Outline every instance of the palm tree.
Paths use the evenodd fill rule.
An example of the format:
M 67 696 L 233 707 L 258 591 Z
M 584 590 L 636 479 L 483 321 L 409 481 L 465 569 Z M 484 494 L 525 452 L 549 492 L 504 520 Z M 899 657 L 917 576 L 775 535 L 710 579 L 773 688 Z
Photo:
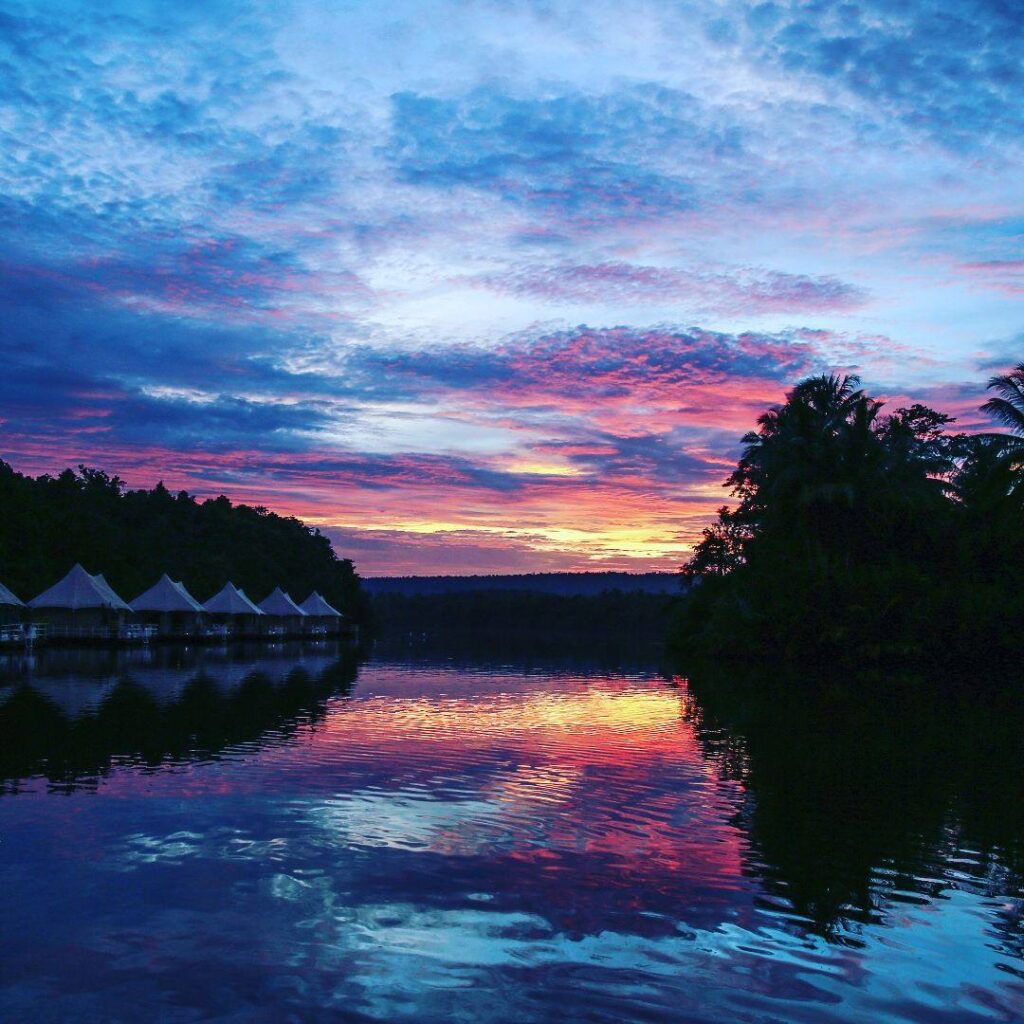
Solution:
M 1020 363 L 1010 373 L 991 377 L 987 385 L 988 389 L 996 392 L 997 396 L 990 399 L 981 407 L 981 411 L 986 412 L 1001 422 L 1015 434 L 1024 437 L 1024 363 Z
M 965 507 L 992 515 L 999 510 L 1012 510 L 1018 516 L 1024 503 L 1024 363 L 1020 363 L 1009 373 L 991 377 L 986 387 L 997 394 L 981 406 L 981 410 L 999 421 L 1010 430 L 1010 434 L 993 433 L 979 436 L 966 446 L 956 482 L 958 497 Z
M 875 444 L 873 427 L 880 405 L 863 394 L 856 376 L 819 376 L 802 381 L 790 392 L 784 405 L 771 408 L 758 419 L 759 430 L 742 438 L 745 448 L 740 463 L 730 479 L 736 493 L 759 509 L 768 506 L 787 517 L 815 502 L 850 501 L 861 462 Z

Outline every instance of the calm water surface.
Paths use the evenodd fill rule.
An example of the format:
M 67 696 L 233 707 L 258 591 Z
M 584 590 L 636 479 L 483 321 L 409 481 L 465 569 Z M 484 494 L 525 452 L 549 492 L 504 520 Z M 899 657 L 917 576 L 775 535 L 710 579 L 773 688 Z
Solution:
M 709 681 L 561 662 L 504 664 L 377 654 L 362 664 L 335 648 L 310 646 L 257 651 L 53 656 L 30 663 L 8 659 L 0 706 L 0 1021 L 716 1021 L 1011 1021 L 1024 1019 L 1020 729 L 1005 708 L 979 724 L 921 694 L 870 708 L 834 694 L 821 706 L 753 699 Z M 963 753 L 978 727 L 985 750 Z

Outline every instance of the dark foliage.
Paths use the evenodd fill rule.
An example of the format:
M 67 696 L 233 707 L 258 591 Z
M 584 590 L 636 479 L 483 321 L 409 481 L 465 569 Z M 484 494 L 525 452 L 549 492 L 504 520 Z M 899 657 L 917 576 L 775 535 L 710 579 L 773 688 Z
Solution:
M 758 430 L 745 436 L 742 458 L 727 482 L 739 504 L 722 510 L 683 570 L 684 579 L 695 583 L 672 630 L 673 646 L 687 654 L 817 657 L 974 659 L 1013 654 L 1024 620 L 1019 588 L 1024 559 L 1024 436 L 996 434 L 966 435 L 951 432 L 952 419 L 918 404 L 881 416 L 882 404 L 864 393 L 855 377 L 821 376 L 797 384 L 784 403 L 760 416 Z M 989 384 L 1001 396 L 984 406 L 1007 424 L 1024 423 L 1023 367 Z
M 607 571 L 584 572 L 558 572 L 456 576 L 431 576 L 377 577 L 364 580 L 364 587 L 373 596 L 388 594 L 421 595 L 504 590 L 509 591 L 528 591 L 569 596 L 598 596 L 608 591 L 641 592 L 656 594 L 678 594 L 678 581 L 675 574 L 666 572 L 634 573 Z
M 129 601 L 151 585 L 165 572 L 188 587 L 198 600 L 205 601 L 230 580 L 258 601 L 280 584 L 299 601 L 315 589 L 340 610 L 364 622 L 368 606 L 351 560 L 337 558 L 328 538 L 293 517 L 282 517 L 261 507 L 234 505 L 224 496 L 202 502 L 183 491 L 173 494 L 161 483 L 151 490 L 129 490 L 118 477 L 85 466 L 53 476 L 28 477 L 0 460 L 0 579 L 21 598 L 27 600 L 56 582 L 78 561 L 90 572 L 102 572 L 116 592 Z
M 389 637 L 413 636 L 419 638 L 464 636 L 485 639 L 490 645 L 496 640 L 506 642 L 513 638 L 526 638 L 533 644 L 546 635 L 557 645 L 569 638 L 591 638 L 593 643 L 611 636 L 623 641 L 638 639 L 650 642 L 663 638 L 676 600 L 668 595 L 612 590 L 589 596 L 569 596 L 526 590 L 482 590 L 465 592 L 417 595 L 383 594 L 375 596 L 373 606 L 374 618 L 383 634 Z

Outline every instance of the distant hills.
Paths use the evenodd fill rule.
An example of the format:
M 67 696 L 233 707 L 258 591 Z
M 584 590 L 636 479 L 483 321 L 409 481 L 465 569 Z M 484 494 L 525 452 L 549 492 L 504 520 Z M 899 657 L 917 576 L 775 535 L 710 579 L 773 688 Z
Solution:
M 362 579 L 363 589 L 373 596 L 397 595 L 414 596 L 492 591 L 511 591 L 570 596 L 593 596 L 616 590 L 626 593 L 678 594 L 681 588 L 678 574 L 670 572 L 634 573 L 609 572 L 587 572 L 539 573 L 504 575 L 376 577 Z

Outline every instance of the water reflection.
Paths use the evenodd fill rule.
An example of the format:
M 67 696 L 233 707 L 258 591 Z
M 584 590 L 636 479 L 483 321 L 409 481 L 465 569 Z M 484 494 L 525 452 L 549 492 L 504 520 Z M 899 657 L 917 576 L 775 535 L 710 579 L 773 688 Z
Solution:
M 7 658 L 0 691 L 0 793 L 18 791 L 18 779 L 36 774 L 44 775 L 54 788 L 70 791 L 83 786 L 95 787 L 98 777 L 117 765 L 140 764 L 151 768 L 167 763 L 209 759 L 228 748 L 244 743 L 280 742 L 293 735 L 297 727 L 323 719 L 328 697 L 349 690 L 356 677 L 356 659 L 351 652 L 326 643 L 256 648 L 159 648 L 149 651 L 92 652 L 71 650 Z
M 1020 710 L 1011 702 L 984 713 L 973 703 L 890 686 L 855 700 L 836 687 L 820 698 L 782 700 L 759 681 L 701 675 L 668 681 L 649 669 L 560 657 L 554 664 L 504 651 L 481 663 L 464 652 L 384 652 L 360 667 L 345 652 L 302 649 L 111 666 L 88 676 L 77 667 L 36 664 L 0 693 L 5 795 L 0 801 L 0 1019 L 25 1020 L 739 1021 L 1015 1020 L 1022 1004 Z
M 908 907 L 927 906 L 965 891 L 991 900 L 1001 949 L 1019 962 L 1022 954 L 1021 897 L 1024 893 L 1024 701 L 1019 694 L 964 680 L 929 680 L 909 677 L 865 678 L 852 687 L 849 680 L 765 678 L 704 670 L 687 679 L 682 692 L 684 715 L 694 726 L 704 756 L 724 778 L 740 782 L 744 795 L 741 817 L 752 846 L 751 866 L 769 895 L 768 904 L 787 909 L 833 941 L 860 945 L 867 926 L 897 923 Z M 1023 977 L 1019 963 L 1004 963 L 1002 968 Z

